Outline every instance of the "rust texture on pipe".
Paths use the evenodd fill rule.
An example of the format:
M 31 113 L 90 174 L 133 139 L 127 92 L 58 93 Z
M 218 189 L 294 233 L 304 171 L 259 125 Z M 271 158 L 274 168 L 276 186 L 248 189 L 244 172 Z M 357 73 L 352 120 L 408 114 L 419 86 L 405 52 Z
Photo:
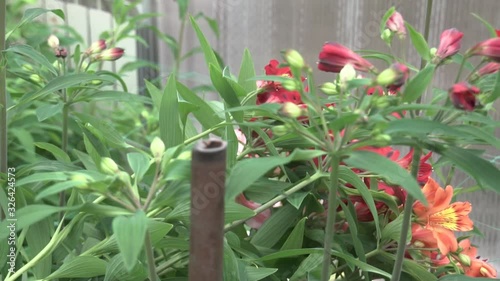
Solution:
M 197 143 L 193 149 L 192 155 L 191 204 L 191 220 L 190 243 L 189 272 L 189 281 L 222 281 L 223 275 L 223 264 L 224 210 L 224 199 L 226 164 L 226 142 L 214 139 L 209 139 Z

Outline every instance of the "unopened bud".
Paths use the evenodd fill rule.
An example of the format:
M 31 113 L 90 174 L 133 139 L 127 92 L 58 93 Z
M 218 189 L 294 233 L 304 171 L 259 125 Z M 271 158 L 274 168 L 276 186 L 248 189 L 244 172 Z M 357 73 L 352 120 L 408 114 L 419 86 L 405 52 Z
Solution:
M 75 174 L 71 176 L 71 180 L 80 182 L 81 183 L 75 184 L 75 187 L 79 188 L 84 189 L 88 188 L 88 181 L 87 177 L 81 174 Z
M 458 258 L 461 264 L 465 266 L 470 266 L 471 264 L 471 260 L 469 256 L 465 254 L 461 253 L 459 255 L 458 253 Z
M 85 54 L 90 55 L 99 53 L 106 49 L 107 46 L 106 45 L 105 40 L 101 39 L 99 41 L 93 42 L 85 52 Z
M 27 64 L 23 64 L 22 67 L 23 70 L 29 72 L 33 72 L 34 70 L 32 66 L 33 65 Z
M 374 100 L 374 106 L 379 109 L 383 109 L 388 107 L 390 104 L 390 102 L 387 96 L 375 96 L 376 98 Z
M 114 61 L 122 57 L 124 53 L 124 49 L 115 47 L 115 48 L 108 49 L 99 54 L 95 57 L 96 60 L 109 61 Z
M 47 41 L 47 42 L 50 47 L 55 49 L 59 47 L 59 41 L 58 37 L 54 35 L 50 35 Z
M 147 110 L 143 110 L 142 112 L 141 110 L 141 116 L 146 119 L 149 117 L 149 112 Z
M 337 87 L 337 85 L 331 82 L 326 82 L 328 83 L 324 83 L 320 88 L 325 94 L 330 95 L 334 95 L 338 94 Z
M 68 55 L 67 49 L 65 48 L 59 48 L 55 49 L 55 56 L 59 58 L 66 58 Z
M 343 67 L 339 73 L 339 77 L 342 84 L 344 84 L 350 81 L 356 77 L 356 72 L 352 64 L 348 63 Z
M 32 74 L 29 76 L 30 80 L 32 80 L 34 82 L 38 83 L 42 82 L 42 78 L 37 74 Z
M 434 48 L 430 48 L 429 52 L 430 50 L 430 53 L 431 57 L 435 57 L 437 50 L 437 48 L 433 47 Z
M 192 155 L 191 151 L 183 151 L 177 158 L 177 159 L 182 160 L 190 160 Z
M 386 29 L 382 32 L 381 36 L 381 39 L 388 45 L 390 46 L 392 42 L 393 33 L 388 29 Z
M 285 134 L 289 133 L 289 128 L 285 125 L 278 125 L 273 127 L 272 128 L 272 132 L 276 137 L 287 135 Z
M 291 49 L 288 50 L 284 52 L 284 58 L 290 66 L 297 68 L 303 68 L 305 65 L 304 59 L 303 58 L 298 51 Z
M 128 187 L 132 186 L 131 185 L 131 182 L 130 175 L 127 173 L 123 171 L 119 171 L 117 175 L 117 178 Z
M 158 162 L 160 161 L 163 154 L 165 150 L 165 146 L 163 142 L 159 137 L 155 137 L 151 143 L 150 145 L 150 149 L 152 154 Z
M 302 113 L 302 109 L 297 105 L 293 103 L 289 102 L 285 102 L 281 107 L 278 113 L 282 116 L 290 118 L 298 118 Z
M 297 82 L 295 80 L 291 79 L 287 79 L 282 82 L 282 84 L 283 88 L 289 91 L 296 91 L 298 87 L 297 86 Z
M 112 175 L 114 175 L 119 172 L 119 168 L 117 164 L 114 161 L 114 160 L 108 157 L 103 157 L 101 160 L 100 166 L 102 171 L 107 174 Z
M 399 87 L 403 85 L 408 78 L 409 70 L 407 66 L 403 64 L 399 63 L 395 63 L 388 68 L 381 72 L 376 78 L 376 82 L 378 85 L 385 86 L 393 85 Z
M 92 80 L 91 83 L 93 85 L 98 85 L 102 84 L 102 81 L 100 80 L 94 79 L 96 80 Z
M 378 134 L 373 137 L 373 140 L 375 140 L 379 146 L 384 146 L 389 145 L 392 139 L 390 135 L 384 134 Z

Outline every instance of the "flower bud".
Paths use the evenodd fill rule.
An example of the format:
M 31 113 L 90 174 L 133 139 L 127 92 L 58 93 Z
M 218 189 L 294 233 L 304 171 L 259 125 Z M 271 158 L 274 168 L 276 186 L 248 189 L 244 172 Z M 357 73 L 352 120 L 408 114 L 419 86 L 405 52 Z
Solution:
M 408 78 L 409 74 L 409 70 L 407 66 L 403 64 L 399 63 L 394 63 L 390 68 L 386 69 L 379 74 L 376 78 L 376 82 L 378 85 L 399 87 L 403 85 Z
M 32 80 L 34 82 L 38 83 L 42 82 L 42 78 L 37 74 L 32 74 L 29 76 L 30 80 Z
M 454 28 L 453 28 L 443 31 L 440 37 L 440 43 L 436 51 L 435 56 L 439 59 L 443 60 L 458 53 L 461 46 L 461 40 L 463 36 L 463 33 Z
M 465 254 L 461 253 L 459 254 L 458 255 L 458 259 L 462 265 L 466 266 L 470 266 L 471 264 L 471 260 L 469 256 Z
M 424 248 L 425 246 L 426 245 L 422 242 L 418 240 L 414 242 L 413 245 L 418 248 Z
M 130 175 L 127 173 L 123 171 L 119 171 L 117 175 L 117 178 L 128 187 L 132 186 L 131 185 L 131 182 Z
M 381 37 L 381 39 L 388 45 L 390 46 L 391 45 L 393 33 L 388 29 L 386 29 L 382 32 Z
M 55 56 L 59 58 L 66 58 L 68 55 L 67 49 L 65 48 L 57 48 L 55 51 Z
M 339 77 L 341 82 L 341 84 L 345 85 L 346 83 L 350 81 L 356 77 L 356 72 L 352 64 L 348 63 L 343 67 L 339 73 Z
M 434 48 L 430 48 L 429 52 L 430 52 L 431 57 L 435 57 L 436 56 L 437 48 L 433 47 Z
M 177 158 L 177 159 L 182 160 L 190 160 L 192 155 L 191 151 L 187 150 L 189 151 L 184 151 L 180 154 L 179 155 Z
M 113 159 L 107 157 L 103 157 L 101 160 L 100 166 L 102 171 L 103 172 L 110 175 L 114 175 L 118 173 L 119 172 L 119 168 L 117 164 L 115 163 Z
M 277 137 L 286 135 L 289 131 L 288 127 L 285 125 L 279 125 L 272 127 L 272 133 Z
M 387 108 L 390 104 L 390 102 L 387 96 L 373 96 L 376 97 L 373 101 L 376 108 L 381 109 Z
M 463 109 L 467 111 L 473 111 L 476 106 L 476 95 L 480 94 L 480 89 L 474 86 L 469 85 L 464 82 L 453 84 L 449 91 L 449 96 L 453 104 L 456 108 Z
M 282 82 L 282 87 L 287 90 L 290 91 L 296 91 L 298 87 L 297 86 L 297 82 L 295 80 L 291 79 L 287 79 Z
M 293 103 L 289 102 L 285 102 L 281 107 L 279 111 L 278 112 L 281 116 L 291 118 L 296 118 L 300 117 L 302 113 L 302 109 L 297 105 Z
M 22 67 L 23 70 L 29 72 L 33 72 L 34 70 L 35 69 L 31 66 L 33 65 L 27 64 L 23 64 Z
M 101 39 L 99 41 L 93 42 L 85 52 L 85 54 L 90 55 L 99 53 L 106 49 L 107 46 L 106 45 L 105 40 Z
M 124 49 L 115 47 L 115 48 L 108 49 L 99 54 L 95 57 L 95 60 L 108 61 L 114 61 L 122 57 L 124 53 Z
M 289 65 L 293 67 L 301 69 L 302 68 L 305 66 L 305 63 L 303 58 L 298 51 L 292 49 L 288 49 L 284 54 L 284 58 Z
M 150 145 L 150 149 L 152 154 L 158 162 L 159 161 L 160 161 L 163 154 L 165 150 L 165 146 L 163 142 L 159 137 L 155 137 L 151 143 Z
M 73 181 L 78 181 L 81 183 L 75 184 L 75 187 L 82 189 L 87 189 L 88 187 L 88 181 L 87 177 L 82 174 L 73 174 L 70 179 Z
M 374 140 L 376 141 L 378 146 L 385 146 L 389 145 L 392 139 L 390 135 L 386 134 L 378 134 L 374 136 L 373 139 Z
M 395 11 L 389 18 L 387 22 L 386 21 L 386 26 L 390 31 L 394 32 L 398 35 L 400 39 L 404 39 L 406 34 L 406 30 L 403 17 L 402 16 L 399 12 Z
M 48 44 L 51 48 L 55 49 L 59 47 L 59 41 L 58 37 L 54 35 L 50 35 L 47 41 Z
M 334 95 L 338 94 L 337 87 L 337 85 L 331 82 L 326 82 L 328 83 L 324 83 L 320 88 L 325 94 L 330 95 Z

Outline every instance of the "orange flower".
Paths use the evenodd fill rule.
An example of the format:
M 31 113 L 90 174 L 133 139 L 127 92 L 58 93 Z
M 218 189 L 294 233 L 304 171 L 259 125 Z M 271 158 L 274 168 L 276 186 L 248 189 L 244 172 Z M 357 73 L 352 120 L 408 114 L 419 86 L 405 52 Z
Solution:
M 438 247 L 442 255 L 446 255 L 450 251 L 454 252 L 459 248 L 455 237 L 452 231 L 469 231 L 473 229 L 473 223 L 468 216 L 471 210 L 471 204 L 468 202 L 457 202 L 450 204 L 453 194 L 453 189 L 450 185 L 443 189 L 431 178 L 429 178 L 422 190 L 426 198 L 429 205 L 427 207 L 418 201 L 413 204 L 413 211 L 417 218 L 417 223 L 423 225 L 425 229 L 430 230 L 437 241 Z
M 465 275 L 473 277 L 484 277 L 493 278 L 497 277 L 497 270 L 485 261 L 477 258 L 477 248 L 472 246 L 469 239 L 465 239 L 460 242 L 459 245 L 462 249 L 459 255 L 465 255 L 469 257 L 469 261 L 461 263 L 465 273 Z

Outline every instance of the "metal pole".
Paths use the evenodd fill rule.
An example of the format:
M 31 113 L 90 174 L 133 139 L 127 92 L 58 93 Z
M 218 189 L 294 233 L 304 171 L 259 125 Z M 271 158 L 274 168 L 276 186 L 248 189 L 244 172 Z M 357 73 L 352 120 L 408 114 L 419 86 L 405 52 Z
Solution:
M 226 142 L 214 139 L 209 139 L 197 143 L 193 149 L 192 154 L 191 206 L 190 258 L 189 263 L 189 281 L 222 281 L 223 277 L 223 258 L 224 216 L 224 192 L 226 165 Z

